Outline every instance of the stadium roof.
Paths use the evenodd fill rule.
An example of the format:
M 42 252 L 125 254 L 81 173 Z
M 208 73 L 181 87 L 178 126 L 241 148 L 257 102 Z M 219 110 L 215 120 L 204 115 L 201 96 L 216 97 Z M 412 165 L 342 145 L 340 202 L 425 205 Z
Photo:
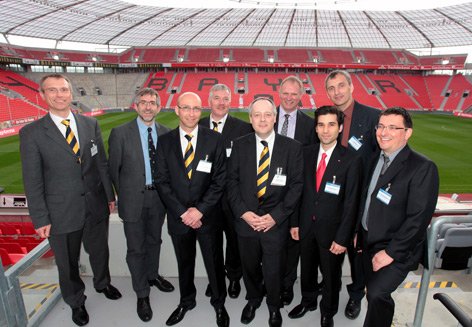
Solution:
M 183 47 L 288 47 L 365 48 L 392 48 L 396 49 L 429 48 L 472 45 L 472 2 L 432 9 L 391 11 L 349 11 L 296 8 L 173 8 L 137 5 L 121 1 L 108 0 L 7 0 L 0 3 L 0 32 L 7 38 L 11 35 L 118 46 Z

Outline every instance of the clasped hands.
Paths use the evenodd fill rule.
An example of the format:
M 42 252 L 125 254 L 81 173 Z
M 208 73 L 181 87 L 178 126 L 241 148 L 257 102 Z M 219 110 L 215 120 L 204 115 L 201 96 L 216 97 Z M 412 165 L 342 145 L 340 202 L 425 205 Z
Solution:
M 194 229 L 198 229 L 202 226 L 201 217 L 202 219 L 203 215 L 197 208 L 193 207 L 192 207 L 190 208 L 189 208 L 181 215 L 182 221 L 184 224 Z
M 242 216 L 242 217 L 251 228 L 255 231 L 259 231 L 266 232 L 272 228 L 276 223 L 275 221 L 270 214 L 266 214 L 262 216 L 260 216 L 251 211 L 246 211 Z

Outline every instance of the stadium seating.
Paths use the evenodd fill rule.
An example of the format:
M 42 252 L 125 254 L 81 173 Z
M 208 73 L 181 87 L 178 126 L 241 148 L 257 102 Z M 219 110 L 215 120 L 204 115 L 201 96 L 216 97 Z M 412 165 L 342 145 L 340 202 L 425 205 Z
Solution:
M 472 227 L 451 227 L 446 229 L 443 239 L 438 239 L 436 251 L 437 253 L 435 265 L 436 268 L 451 270 L 461 270 L 472 266 Z

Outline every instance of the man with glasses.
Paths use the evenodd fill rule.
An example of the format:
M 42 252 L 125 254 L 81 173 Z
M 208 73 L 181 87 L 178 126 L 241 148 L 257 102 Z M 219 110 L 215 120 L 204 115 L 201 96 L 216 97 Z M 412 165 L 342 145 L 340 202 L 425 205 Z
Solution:
M 409 271 L 417 269 L 419 263 L 425 258 L 426 240 L 426 231 L 435 209 L 438 194 L 439 180 L 437 167 L 432 161 L 411 149 L 407 143 L 413 132 L 413 123 L 410 115 L 404 108 L 394 107 L 382 112 L 376 128 L 376 138 L 381 150 L 380 156 L 375 157 L 371 164 L 361 203 L 360 219 L 358 227 L 357 240 L 362 249 L 366 275 L 368 307 L 364 323 L 364 327 L 389 327 L 392 323 L 395 304 L 391 295 L 404 280 Z
M 328 74 L 325 80 L 325 88 L 328 96 L 335 106 L 344 113 L 344 121 L 343 130 L 341 136 L 341 144 L 345 147 L 361 156 L 364 169 L 362 171 L 363 175 L 367 174 L 366 168 L 372 157 L 376 156 L 378 152 L 378 147 L 375 136 L 375 125 L 377 124 L 380 110 L 364 105 L 354 100 L 353 96 L 354 86 L 350 74 L 344 70 L 335 70 Z M 358 250 L 354 248 L 352 240 L 348 245 L 348 258 L 350 263 L 352 283 L 347 286 L 349 297 L 344 313 L 348 319 L 355 319 L 359 316 L 361 309 L 361 301 L 365 294 L 365 279 L 362 264 L 362 256 Z M 361 180 L 365 177 L 361 176 Z
M 241 256 L 243 277 L 247 292 L 246 298 L 248 301 L 241 314 L 241 323 L 248 324 L 255 318 L 255 312 L 262 302 L 265 292 L 267 292 L 267 304 L 269 311 L 269 326 L 282 326 L 282 318 L 280 313 L 283 266 L 283 260 L 289 228 L 289 217 L 297 208 L 303 185 L 303 169 L 302 146 L 299 142 L 275 133 L 276 107 L 270 99 L 258 98 L 249 105 L 249 118 L 255 132 L 239 138 L 234 142 L 233 151 L 229 160 L 227 185 L 228 197 L 235 219 L 235 224 Z
M 242 276 L 242 271 L 236 233 L 234 229 L 234 219 L 230 209 L 226 194 L 225 193 L 215 209 L 214 215 L 218 217 L 218 221 L 216 233 L 216 249 L 218 252 L 218 262 L 217 266 L 219 278 L 225 283 L 225 275 L 229 278 L 228 295 L 232 298 L 237 298 L 241 292 L 240 280 Z M 229 111 L 231 104 L 231 90 L 225 84 L 216 84 L 210 89 L 208 101 L 211 109 L 210 116 L 201 119 L 199 124 L 209 128 L 221 134 L 225 151 L 226 158 L 230 158 L 233 141 L 237 138 L 253 131 L 251 125 L 239 119 L 229 115 Z M 226 246 L 225 257 L 223 254 L 223 231 L 226 237 Z M 211 296 L 211 288 L 209 284 L 206 291 L 206 296 Z
M 163 292 L 170 292 L 174 290 L 173 285 L 158 274 L 161 243 L 161 233 L 166 211 L 157 191 L 156 185 L 157 163 L 158 158 L 156 152 L 161 136 L 170 130 L 166 127 L 157 123 L 155 119 L 161 108 L 159 95 L 154 89 L 144 88 L 139 91 L 135 98 L 135 104 L 138 117 L 127 123 L 112 129 L 109 139 L 109 169 L 118 197 L 118 207 L 119 215 L 123 222 L 127 245 L 126 260 L 131 274 L 133 288 L 137 295 L 137 312 L 140 319 L 145 322 L 151 320 L 153 313 L 149 302 L 150 286 L 155 286 Z
M 166 322 L 168 326 L 174 325 L 180 322 L 188 311 L 195 307 L 196 289 L 194 283 L 194 278 L 196 247 L 196 240 L 199 243 L 212 293 L 210 301 L 216 312 L 216 321 L 218 326 L 229 326 L 229 317 L 224 305 L 226 293 L 224 284 L 218 281 L 216 268 L 217 256 L 215 249 L 215 236 L 214 229 L 217 223 L 212 212 L 222 196 L 225 184 L 225 165 L 224 150 L 220 134 L 198 124 L 201 115 L 202 103 L 198 95 L 191 92 L 181 94 L 178 98 L 175 112 L 179 119 L 179 126 L 162 137 L 159 142 L 158 153 L 157 185 L 159 193 L 168 210 L 167 216 L 168 230 L 172 240 L 177 260 L 179 277 L 180 297 L 180 302 L 177 308 L 170 316 Z

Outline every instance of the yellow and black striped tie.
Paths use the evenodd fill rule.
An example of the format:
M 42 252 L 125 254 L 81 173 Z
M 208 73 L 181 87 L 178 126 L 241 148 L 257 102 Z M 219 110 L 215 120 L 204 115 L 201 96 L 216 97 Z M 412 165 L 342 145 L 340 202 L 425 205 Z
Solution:
M 185 168 L 188 178 L 191 179 L 192 177 L 192 170 L 193 172 L 192 165 L 194 157 L 194 152 L 191 140 L 193 136 L 188 134 L 184 136 L 188 141 L 187 147 L 186 147 L 184 156 L 184 160 Z
M 213 131 L 219 132 L 218 125 L 222 122 L 216 122 L 214 121 L 212 122 L 213 126 Z
M 260 203 L 263 201 L 263 197 L 266 191 L 266 188 L 269 175 L 269 165 L 270 157 L 268 145 L 267 141 L 260 141 L 264 147 L 261 153 L 259 163 L 257 174 L 257 196 Z
M 80 150 L 79 145 L 73 131 L 72 130 L 70 126 L 70 122 L 69 118 L 61 121 L 62 124 L 66 126 L 66 132 L 65 137 L 67 142 L 70 146 L 71 147 L 73 152 L 78 156 L 80 156 Z

